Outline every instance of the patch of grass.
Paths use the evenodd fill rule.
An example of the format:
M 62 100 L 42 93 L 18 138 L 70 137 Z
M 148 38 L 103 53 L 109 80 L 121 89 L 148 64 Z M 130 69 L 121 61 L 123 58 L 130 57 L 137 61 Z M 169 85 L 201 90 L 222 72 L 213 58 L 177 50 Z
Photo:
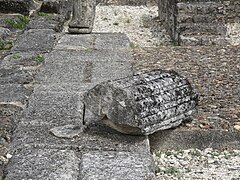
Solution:
M 31 58 L 35 61 L 40 63 L 44 61 L 45 60 L 43 55 L 42 54 L 38 54 L 34 56 Z
M 7 24 L 15 28 L 20 29 L 24 29 L 29 22 L 30 21 L 29 17 L 21 15 L 20 14 L 16 20 L 8 18 L 4 20 L 6 24 Z
M 21 55 L 19 54 L 14 54 L 13 56 L 13 60 L 14 58 L 15 60 L 21 58 Z
M 40 16 L 48 16 L 48 14 L 44 12 L 38 12 L 37 15 Z
M 196 149 L 192 150 L 190 153 L 192 156 L 201 157 L 202 155 L 200 150 Z
M 140 47 L 138 45 L 133 42 L 130 42 L 130 48 L 134 49 Z
M 167 168 L 165 171 L 164 169 L 164 173 L 173 175 L 178 173 L 180 171 L 175 167 L 171 167 Z
M 12 41 L 0 41 L 0 50 L 7 50 L 11 49 L 14 44 L 14 42 Z
M 162 172 L 160 171 L 162 170 L 158 167 L 160 166 L 155 166 L 155 174 Z
M 120 24 L 118 22 L 114 22 L 113 25 L 118 26 Z

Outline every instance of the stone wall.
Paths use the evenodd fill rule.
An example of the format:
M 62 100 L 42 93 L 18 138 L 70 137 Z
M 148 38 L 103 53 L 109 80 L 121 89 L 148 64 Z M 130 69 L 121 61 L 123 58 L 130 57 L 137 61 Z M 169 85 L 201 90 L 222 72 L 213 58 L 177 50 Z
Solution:
M 149 5 L 157 5 L 157 0 L 97 0 L 97 3 L 101 3 L 101 5 L 124 5 L 135 6 L 139 6 L 144 5 L 142 6 Z
M 166 0 L 158 0 L 159 14 L 160 21 L 164 26 L 173 40 L 174 44 L 183 45 L 216 45 L 233 44 L 233 39 L 235 46 L 237 41 L 240 44 L 239 36 L 240 37 L 239 29 L 238 31 L 240 20 L 240 1 L 232 0 Z

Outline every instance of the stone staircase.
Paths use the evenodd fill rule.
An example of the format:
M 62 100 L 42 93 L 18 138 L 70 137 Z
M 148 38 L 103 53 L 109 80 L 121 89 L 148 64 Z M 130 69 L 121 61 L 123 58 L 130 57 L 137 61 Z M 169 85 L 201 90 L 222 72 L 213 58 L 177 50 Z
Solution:
M 178 10 L 176 31 L 178 35 L 178 45 L 223 45 L 227 43 L 226 38 L 226 33 L 227 29 L 225 23 L 225 7 L 223 3 L 219 0 L 214 0 L 210 1 L 204 0 L 179 0 L 177 4 L 177 12 Z

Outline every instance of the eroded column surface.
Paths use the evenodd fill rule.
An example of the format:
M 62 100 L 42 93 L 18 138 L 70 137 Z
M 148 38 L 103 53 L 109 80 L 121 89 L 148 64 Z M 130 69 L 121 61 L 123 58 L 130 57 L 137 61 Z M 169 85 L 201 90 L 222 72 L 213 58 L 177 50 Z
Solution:
M 81 34 L 85 34 L 90 33 L 92 32 L 95 14 L 96 4 L 96 0 L 74 0 L 73 3 L 73 16 L 71 21 L 69 24 L 69 33 Z

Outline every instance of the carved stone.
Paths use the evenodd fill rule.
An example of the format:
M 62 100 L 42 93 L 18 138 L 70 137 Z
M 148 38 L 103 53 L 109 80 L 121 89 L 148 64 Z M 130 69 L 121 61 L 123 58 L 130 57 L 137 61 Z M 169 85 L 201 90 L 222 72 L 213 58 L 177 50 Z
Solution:
M 85 109 L 93 113 L 106 124 L 111 127 L 120 132 L 128 134 L 141 134 L 146 135 L 151 134 L 157 131 L 172 128 L 180 125 L 184 119 L 194 112 L 198 102 L 198 96 L 191 86 L 187 79 L 184 78 L 173 71 L 155 70 L 154 71 L 148 72 L 117 80 L 105 82 L 97 85 L 92 89 L 85 93 L 84 98 Z
M 73 0 L 73 16 L 71 21 L 69 24 L 69 30 L 68 28 L 69 33 L 82 34 L 90 33 L 92 32 L 95 15 L 96 4 L 96 0 Z

